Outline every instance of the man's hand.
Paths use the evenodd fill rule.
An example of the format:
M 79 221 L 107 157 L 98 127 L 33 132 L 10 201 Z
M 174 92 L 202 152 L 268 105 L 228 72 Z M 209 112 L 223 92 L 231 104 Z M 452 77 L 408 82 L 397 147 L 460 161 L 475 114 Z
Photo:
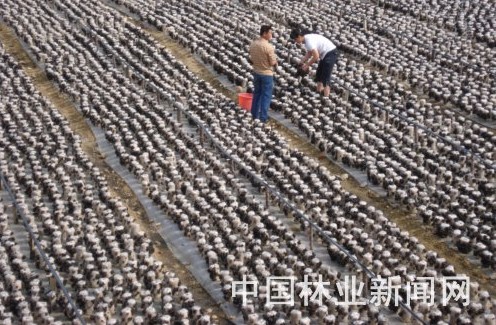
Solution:
M 305 64 L 301 64 L 297 67 L 297 71 L 296 75 L 299 77 L 307 75 L 309 70 L 307 65 Z

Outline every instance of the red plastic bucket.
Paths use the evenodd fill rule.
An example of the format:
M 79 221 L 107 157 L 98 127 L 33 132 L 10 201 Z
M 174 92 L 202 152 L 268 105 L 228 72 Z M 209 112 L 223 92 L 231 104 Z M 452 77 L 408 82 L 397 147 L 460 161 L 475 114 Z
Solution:
M 251 93 L 240 93 L 239 92 L 238 97 L 239 106 L 246 110 L 250 111 L 251 110 L 253 94 Z

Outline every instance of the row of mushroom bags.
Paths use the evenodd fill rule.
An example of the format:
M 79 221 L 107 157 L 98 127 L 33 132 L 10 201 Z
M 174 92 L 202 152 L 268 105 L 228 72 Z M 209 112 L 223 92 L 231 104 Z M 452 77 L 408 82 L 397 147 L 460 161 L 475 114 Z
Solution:
M 449 237 L 462 253 L 473 252 L 480 257 L 484 268 L 494 264 L 494 235 L 495 193 L 494 145 L 496 138 L 490 129 L 452 111 L 447 110 L 411 90 L 391 76 L 368 68 L 362 62 L 341 55 L 336 73 L 337 84 L 342 77 L 346 89 L 339 88 L 328 98 L 322 98 L 311 90 L 313 82 L 309 76 L 300 83 L 294 75 L 296 63 L 302 51 L 289 44 L 284 45 L 284 36 L 281 31 L 275 45 L 281 61 L 276 77 L 276 88 L 272 108 L 281 112 L 304 132 L 317 147 L 338 161 L 356 169 L 366 171 L 370 183 L 383 187 L 390 197 L 417 211 L 418 217 L 434 227 L 441 237 Z M 129 1 L 122 3 L 133 13 L 140 14 L 143 20 L 165 30 L 182 45 L 187 46 L 213 68 L 239 85 L 250 85 L 251 69 L 246 56 L 246 49 L 263 19 L 243 6 L 224 6 L 216 2 L 211 7 L 199 5 L 195 2 L 169 2 L 153 7 L 139 1 Z M 266 10 L 284 20 L 300 19 L 296 13 L 292 15 L 273 3 Z M 269 22 L 274 23 L 279 31 L 285 28 L 266 17 Z M 324 7 L 319 7 L 323 17 L 329 16 Z M 339 32 L 335 37 L 344 37 Z
M 105 177 L 83 150 L 83 139 L 72 131 L 68 121 L 39 93 L 31 80 L 26 76 L 17 62 L 0 47 L 0 74 L 2 93 L 0 104 L 1 127 L 0 146 L 0 163 L 1 173 L 15 198 L 17 212 L 13 212 L 14 207 L 8 196 L 3 196 L 0 205 L 0 270 L 0 323 L 5 324 L 63 324 L 76 319 L 76 313 L 63 292 L 54 285 L 49 264 L 55 269 L 87 322 L 95 324 L 137 324 L 210 323 L 210 316 L 196 304 L 189 289 L 153 255 L 154 249 L 152 242 L 130 214 L 122 201 L 114 197 Z M 21 212 L 32 233 L 30 241 L 37 238 L 39 250 L 20 237 L 19 225 Z
M 340 181 L 316 161 L 295 150 L 267 126 L 251 120 L 251 116 L 191 72 L 145 32 L 101 1 L 89 0 L 72 3 L 6 0 L 0 14 L 52 82 L 73 101 L 91 124 L 102 129 L 120 161 L 138 180 L 145 193 L 193 240 L 208 265 L 210 278 L 221 285 L 225 298 L 240 306 L 245 321 L 251 324 L 386 323 L 395 317 L 374 305 L 344 307 L 335 285 L 343 281 L 345 273 L 323 262 L 286 224 L 267 210 L 261 200 L 252 194 L 252 189 L 260 188 L 259 176 L 268 183 L 374 273 L 385 277 L 398 276 L 405 291 L 407 282 L 423 276 L 456 276 L 454 267 L 387 218 L 383 213 L 342 188 Z M 149 257 L 151 244 L 110 193 L 103 176 L 82 153 L 79 139 L 70 132 L 66 121 L 51 108 L 54 121 L 44 117 L 50 105 L 39 95 L 11 57 L 2 56 L 2 69 L 7 76 L 22 74 L 16 78 L 2 78 L 10 100 L 2 102 L 2 132 L 6 133 L 2 163 L 9 182 L 26 204 L 54 262 L 68 279 L 84 312 L 102 323 L 210 323 L 210 319 L 174 275 L 161 272 L 161 265 Z M 491 131 L 455 114 L 444 115 L 427 100 L 416 108 L 416 95 L 382 74 L 369 71 L 361 62 L 343 55 L 335 76 L 357 78 L 355 87 L 350 80 L 347 88 L 362 92 L 368 86 L 368 97 L 381 99 L 388 90 L 396 102 L 383 102 L 402 115 L 446 134 L 482 158 L 475 161 L 428 133 L 413 129 L 401 119 L 384 113 L 355 94 L 335 93 L 324 100 L 309 90 L 313 83 L 308 77 L 299 84 L 291 70 L 301 50 L 282 42 L 277 44 L 278 55 L 286 59 L 279 70 L 274 106 L 299 126 L 318 147 L 351 166 L 367 171 L 371 181 L 385 187 L 391 196 L 418 210 L 419 214 L 466 253 L 472 252 L 488 270 L 495 267 L 494 246 L 494 171 L 485 165 L 494 158 Z M 176 38 L 236 84 L 250 86 L 250 68 L 244 54 L 254 31 L 263 19 L 240 5 L 223 6 L 223 2 L 174 1 L 157 3 L 130 0 L 118 2 Z M 232 282 L 243 277 L 261 281 L 271 275 L 322 278 L 331 283 L 330 298 L 323 306 L 307 306 L 298 298 L 293 306 L 266 306 L 266 287 L 245 305 L 232 297 Z M 443 305 L 438 295 L 434 304 L 412 303 L 411 310 L 422 320 L 435 323 L 494 323 L 496 303 L 476 281 L 470 281 L 471 303 Z M 241 173 L 232 167 L 232 161 L 198 139 L 173 113 L 183 109 L 203 124 L 226 153 L 240 161 Z M 346 274 L 363 275 L 345 252 L 330 244 L 320 232 L 316 235 L 332 260 L 346 268 Z M 412 321 L 410 312 L 390 307 L 404 321 Z M 295 216 L 279 202 L 274 208 L 290 218 Z M 2 318 L 18 317 L 15 311 Z M 286 9 L 283 19 L 292 20 Z M 304 230 L 309 224 L 299 219 Z M 480 90 L 486 87 L 481 77 Z M 96 268 L 102 276 L 95 278 Z

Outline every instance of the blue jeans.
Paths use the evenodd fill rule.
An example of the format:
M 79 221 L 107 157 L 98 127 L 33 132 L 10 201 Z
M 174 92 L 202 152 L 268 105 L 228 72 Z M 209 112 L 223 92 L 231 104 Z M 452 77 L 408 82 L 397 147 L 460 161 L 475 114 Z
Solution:
M 252 102 L 251 112 L 253 119 L 258 119 L 263 122 L 267 122 L 268 118 L 268 112 L 270 105 L 272 97 L 273 83 L 273 76 L 254 73 L 254 90 Z

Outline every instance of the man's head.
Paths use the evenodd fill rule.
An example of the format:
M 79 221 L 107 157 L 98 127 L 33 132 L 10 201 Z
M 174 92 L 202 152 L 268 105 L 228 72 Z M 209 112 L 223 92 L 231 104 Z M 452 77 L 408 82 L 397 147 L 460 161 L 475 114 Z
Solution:
M 290 34 L 290 39 L 294 41 L 298 44 L 301 44 L 304 40 L 304 34 L 300 29 L 296 28 L 297 29 L 293 29 Z
M 272 26 L 270 25 L 262 25 L 260 29 L 260 36 L 268 41 L 272 39 Z

